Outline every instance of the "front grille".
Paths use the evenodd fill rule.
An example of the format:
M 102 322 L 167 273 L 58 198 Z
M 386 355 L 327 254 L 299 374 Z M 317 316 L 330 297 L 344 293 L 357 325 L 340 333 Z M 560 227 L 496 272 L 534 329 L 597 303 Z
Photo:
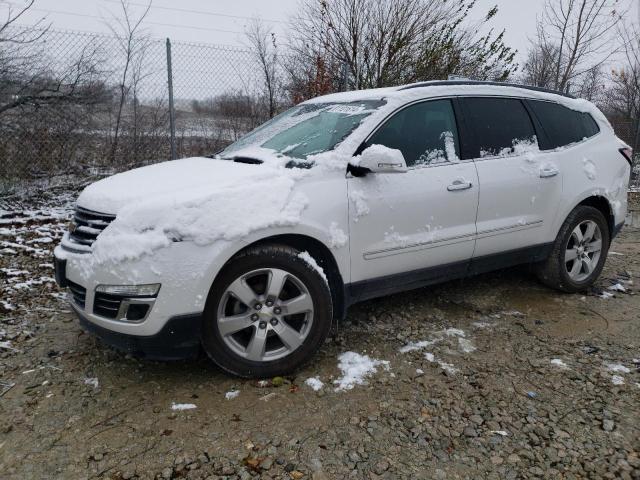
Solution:
M 74 218 L 75 227 L 69 236 L 69 240 L 74 243 L 78 244 L 82 246 L 89 247 L 93 244 L 99 234 L 115 219 L 115 215 L 99 213 L 79 207 L 76 207 Z
M 94 303 L 93 313 L 106 318 L 114 319 L 116 318 L 122 302 L 122 298 L 102 293 L 95 292 Z
M 67 280 L 68 287 L 71 293 L 72 299 L 75 304 L 80 307 L 84 309 L 85 305 L 86 297 L 86 289 L 83 287 Z

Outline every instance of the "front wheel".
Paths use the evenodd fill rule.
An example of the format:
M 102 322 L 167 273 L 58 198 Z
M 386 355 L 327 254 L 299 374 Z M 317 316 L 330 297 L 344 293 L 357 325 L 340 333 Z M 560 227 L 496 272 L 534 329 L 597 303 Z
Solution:
M 287 246 L 268 245 L 250 249 L 238 255 L 223 268 L 211 289 L 205 309 L 203 329 L 203 347 L 210 358 L 224 370 L 241 377 L 268 377 L 290 373 L 309 360 L 322 344 L 330 330 L 332 315 L 331 294 L 324 276 L 299 255 L 299 251 Z
M 610 241 L 608 225 L 604 215 L 597 209 L 587 206 L 578 206 L 569 215 L 562 226 L 554 244 L 551 255 L 538 266 L 538 276 L 542 282 L 551 287 L 570 293 L 581 291 L 593 284 L 602 271 L 606 259 Z

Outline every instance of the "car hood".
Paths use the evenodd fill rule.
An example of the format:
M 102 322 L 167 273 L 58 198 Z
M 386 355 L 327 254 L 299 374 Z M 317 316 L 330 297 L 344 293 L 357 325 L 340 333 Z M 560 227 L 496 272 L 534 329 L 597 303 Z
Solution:
M 117 215 L 123 208 L 154 202 L 164 204 L 175 204 L 199 198 L 230 187 L 240 187 L 265 178 L 274 178 L 282 174 L 282 170 L 269 165 L 237 163 L 233 161 L 200 157 L 189 158 L 165 162 L 132 170 L 109 177 L 89 185 L 80 195 L 77 203 L 80 207 L 98 212 Z
M 182 160 L 171 161 L 122 173 L 95 183 L 86 188 L 78 199 L 78 206 L 97 212 L 115 214 L 115 218 L 98 237 L 92 246 L 93 257 L 99 262 L 132 260 L 178 241 L 191 241 L 199 245 L 208 245 L 218 241 L 229 241 L 244 237 L 255 230 L 273 227 L 291 226 L 298 223 L 308 203 L 307 197 L 297 187 L 300 180 L 310 175 L 310 170 L 292 169 L 274 164 L 244 164 L 226 160 L 205 158 L 190 158 Z

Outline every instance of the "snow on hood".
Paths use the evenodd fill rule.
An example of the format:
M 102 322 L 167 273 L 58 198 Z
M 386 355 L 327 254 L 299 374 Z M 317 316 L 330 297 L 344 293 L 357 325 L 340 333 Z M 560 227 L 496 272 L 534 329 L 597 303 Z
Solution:
M 245 183 L 265 176 L 265 170 L 261 165 L 252 165 L 201 157 L 195 157 L 161 163 L 132 170 L 103 179 L 86 187 L 79 197 L 77 203 L 80 207 L 103 213 L 117 214 L 126 206 L 133 206 L 159 198 L 166 200 L 183 200 L 189 197 L 196 197 L 204 193 L 209 193 L 214 189 Z
M 112 176 L 87 187 L 78 200 L 79 206 L 101 212 L 116 213 L 117 217 L 100 235 L 92 247 L 94 260 L 98 262 L 132 260 L 166 246 L 177 240 L 190 240 L 202 246 L 220 240 L 230 240 L 244 236 L 258 229 L 297 224 L 309 200 L 302 194 L 293 190 L 299 179 L 309 174 L 309 170 L 289 169 L 274 164 L 250 165 L 217 159 L 191 158 L 163 163 Z

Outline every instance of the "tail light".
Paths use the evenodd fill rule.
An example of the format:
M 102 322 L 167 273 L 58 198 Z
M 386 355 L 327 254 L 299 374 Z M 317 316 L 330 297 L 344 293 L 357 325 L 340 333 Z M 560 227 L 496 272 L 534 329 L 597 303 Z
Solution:
M 624 147 L 619 150 L 620 152 L 625 158 L 629 163 L 631 165 L 633 165 L 633 151 L 634 150 L 629 147 Z

